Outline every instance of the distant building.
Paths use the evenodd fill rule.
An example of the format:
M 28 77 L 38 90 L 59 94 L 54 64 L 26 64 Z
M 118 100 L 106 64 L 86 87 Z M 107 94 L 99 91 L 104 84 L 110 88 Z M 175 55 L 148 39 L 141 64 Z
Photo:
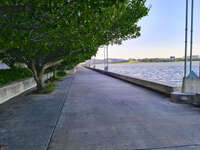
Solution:
M 170 60 L 175 60 L 177 58 L 174 56 L 170 56 Z
M 138 61 L 134 58 L 129 58 L 128 61 Z

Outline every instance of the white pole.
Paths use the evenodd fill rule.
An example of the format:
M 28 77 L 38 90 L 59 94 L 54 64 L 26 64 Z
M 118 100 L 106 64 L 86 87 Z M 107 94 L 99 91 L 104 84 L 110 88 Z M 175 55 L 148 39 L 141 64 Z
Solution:
M 105 46 L 104 48 L 104 71 L 105 69 Z
M 108 70 L 108 45 L 107 47 L 107 72 Z
M 200 60 L 199 62 L 199 79 L 200 77 Z
M 95 64 L 95 55 L 94 58 L 94 69 L 96 67 Z

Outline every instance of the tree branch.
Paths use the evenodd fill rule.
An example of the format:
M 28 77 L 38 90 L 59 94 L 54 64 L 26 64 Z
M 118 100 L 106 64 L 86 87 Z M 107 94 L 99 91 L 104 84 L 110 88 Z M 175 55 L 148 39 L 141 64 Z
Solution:
M 65 60 L 63 59 L 59 60 L 55 62 L 52 62 L 45 64 L 43 68 L 44 70 L 48 68 L 59 64 L 63 62 Z

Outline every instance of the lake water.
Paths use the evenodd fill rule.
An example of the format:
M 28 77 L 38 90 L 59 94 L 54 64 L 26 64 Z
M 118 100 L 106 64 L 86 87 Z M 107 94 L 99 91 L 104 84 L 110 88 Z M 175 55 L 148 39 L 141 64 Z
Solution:
M 162 63 L 142 63 L 122 64 L 109 64 L 109 71 L 125 75 L 133 77 L 135 77 L 150 80 L 157 81 L 165 83 L 172 85 L 179 86 L 183 83 L 182 82 L 184 71 L 184 62 L 164 62 Z M 199 62 L 193 62 L 193 71 L 197 74 L 199 75 Z M 4 64 L 0 64 L 0 69 L 6 69 L 9 67 L 8 66 Z M 105 68 L 103 64 L 99 64 L 101 65 L 96 65 L 96 68 L 101 69 Z M 188 64 L 188 71 L 189 69 L 189 62 Z
M 149 80 L 157 81 L 165 83 L 172 85 L 179 86 L 182 84 L 182 81 L 184 73 L 184 62 L 164 62 L 162 63 L 142 63 L 122 64 L 109 64 L 109 71 L 125 75 L 133 77 L 136 77 Z M 199 75 L 199 62 L 193 62 L 193 71 Z M 101 65 L 96 65 L 96 68 L 101 69 L 105 68 L 103 64 L 99 64 Z M 188 71 L 189 69 L 189 62 L 188 64 Z
M 8 69 L 9 67 L 8 66 L 4 64 L 0 64 L 0 69 Z

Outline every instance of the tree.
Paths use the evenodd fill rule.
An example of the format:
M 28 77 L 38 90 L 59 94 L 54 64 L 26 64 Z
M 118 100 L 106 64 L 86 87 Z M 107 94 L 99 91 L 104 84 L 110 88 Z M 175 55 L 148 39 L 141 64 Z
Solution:
M 13 60 L 15 62 L 25 63 L 32 73 L 37 85 L 37 89 L 40 90 L 43 88 L 43 83 L 42 79 L 45 69 L 59 64 L 63 62 L 75 65 L 90 58 L 91 56 L 95 55 L 99 47 L 103 45 L 107 45 L 110 43 L 116 43 L 120 44 L 123 40 L 139 37 L 140 33 L 140 27 L 138 27 L 137 23 L 142 17 L 147 15 L 149 9 L 145 5 L 145 0 L 93 0 L 95 1 L 87 0 L 46 0 L 42 1 L 28 0 L 6 0 L 0 3 L 0 49 L 6 50 L 6 55 L 4 54 L 3 60 Z

